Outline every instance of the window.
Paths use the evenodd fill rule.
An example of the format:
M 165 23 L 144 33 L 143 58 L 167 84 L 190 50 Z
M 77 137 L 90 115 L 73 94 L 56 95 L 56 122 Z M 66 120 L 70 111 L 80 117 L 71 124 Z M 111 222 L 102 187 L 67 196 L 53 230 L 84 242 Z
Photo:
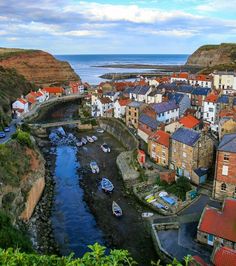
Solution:
M 185 157 L 186 159 L 187 156 L 185 152 L 183 152 L 183 157 Z
M 131 111 L 129 111 L 129 115 L 131 115 Z
M 224 154 L 224 161 L 228 162 L 229 160 L 229 154 Z
M 182 163 L 182 168 L 184 168 L 185 170 L 186 165 L 185 167 L 185 163 Z
M 222 171 L 222 175 L 223 175 L 227 176 L 228 174 L 228 166 L 223 165 Z
M 236 186 L 235 189 L 234 193 L 236 194 Z
M 221 185 L 221 189 L 222 191 L 226 191 L 227 187 L 225 183 L 222 183 Z
M 176 152 L 176 148 L 175 149 L 174 147 L 173 152 Z
M 209 108 L 209 112 L 213 112 L 215 110 L 213 108 Z
M 183 144 L 183 148 L 187 147 L 185 146 L 187 145 Z

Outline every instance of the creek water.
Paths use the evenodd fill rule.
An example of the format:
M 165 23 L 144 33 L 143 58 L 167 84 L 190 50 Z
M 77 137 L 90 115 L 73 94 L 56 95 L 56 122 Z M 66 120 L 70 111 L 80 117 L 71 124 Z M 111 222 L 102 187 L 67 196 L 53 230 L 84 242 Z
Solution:
M 104 245 L 103 235 L 101 231 L 97 226 L 94 217 L 89 210 L 83 198 L 84 193 L 79 183 L 79 176 L 77 170 L 80 166 L 76 156 L 77 152 L 77 148 L 76 147 L 64 145 L 56 147 L 55 181 L 56 182 L 55 189 L 54 207 L 53 207 L 51 219 L 55 237 L 62 255 L 67 255 L 74 251 L 75 256 L 79 257 L 89 250 L 87 246 L 96 242 Z

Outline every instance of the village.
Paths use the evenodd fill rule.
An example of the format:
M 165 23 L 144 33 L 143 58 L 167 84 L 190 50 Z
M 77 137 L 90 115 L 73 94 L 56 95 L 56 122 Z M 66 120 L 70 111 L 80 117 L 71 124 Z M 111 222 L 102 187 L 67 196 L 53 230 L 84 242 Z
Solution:
M 236 73 L 216 71 L 209 75 L 182 72 L 157 78 L 147 78 L 141 77 L 134 81 L 103 82 L 97 86 L 91 86 L 87 83 L 77 82 L 71 82 L 65 87 L 45 87 L 21 97 L 12 104 L 13 117 L 19 117 L 33 109 L 37 105 L 54 97 L 77 94 L 85 95 L 86 108 L 90 113 L 89 117 L 115 119 L 124 125 L 139 142 L 139 147 L 136 154 L 138 165 L 128 166 L 142 176 L 141 182 L 134 186 L 134 190 L 140 200 L 154 212 L 167 218 L 152 218 L 152 228 L 158 247 L 164 255 L 170 258 L 181 256 L 184 249 L 188 249 L 200 265 L 208 265 L 203 260 L 211 255 L 211 262 L 215 264 L 219 261 L 231 260 L 230 266 L 236 259 L 236 234 L 234 229 L 236 217 L 236 114 Z M 166 237 L 176 237 L 180 239 L 182 227 L 192 223 L 194 224 L 197 235 L 185 246 L 178 243 L 180 254 L 174 252 L 165 242 Z M 201 196 L 206 197 L 214 203 L 210 206 L 206 203 L 195 218 L 190 221 L 181 223 L 176 217 L 195 204 Z M 175 217 L 171 221 L 168 217 Z

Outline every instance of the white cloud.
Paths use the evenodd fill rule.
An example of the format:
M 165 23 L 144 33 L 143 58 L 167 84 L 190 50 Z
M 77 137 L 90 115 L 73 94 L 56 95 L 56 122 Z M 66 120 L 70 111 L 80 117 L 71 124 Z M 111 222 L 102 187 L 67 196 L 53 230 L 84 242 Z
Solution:
M 197 10 L 203 12 L 215 12 L 224 10 L 226 11 L 230 11 L 235 10 L 236 2 L 236 0 L 208 0 L 204 2 L 206 3 L 201 4 L 196 7 Z
M 72 37 L 80 37 L 87 36 L 100 37 L 104 35 L 104 32 L 100 31 L 86 30 L 73 30 L 75 31 L 71 31 L 59 33 L 59 32 L 54 34 L 57 35 L 62 35 Z
M 163 30 L 153 30 L 143 29 L 143 32 L 148 33 L 152 35 L 166 36 L 175 37 L 191 37 L 198 34 L 199 33 L 195 30 L 190 30 L 184 29 L 186 30 L 180 29 Z

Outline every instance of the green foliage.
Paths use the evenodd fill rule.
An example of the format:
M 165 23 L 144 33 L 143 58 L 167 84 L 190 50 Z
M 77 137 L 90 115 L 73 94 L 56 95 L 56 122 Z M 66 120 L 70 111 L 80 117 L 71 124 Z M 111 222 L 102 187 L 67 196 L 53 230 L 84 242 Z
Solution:
M 32 142 L 30 136 L 31 135 L 27 132 L 25 132 L 21 130 L 17 130 L 16 133 L 15 132 L 12 136 L 12 138 L 17 140 L 18 143 L 24 146 L 30 147 L 31 149 L 32 145 Z
M 30 133 L 31 131 L 31 129 L 27 123 L 23 123 L 20 127 L 20 128 L 22 131 Z
M 24 175 L 24 174 L 28 172 L 30 165 L 30 157 L 26 154 L 24 146 L 20 145 L 17 141 L 13 141 L 6 144 L 0 144 L 0 182 L 14 186 L 18 186 L 20 181 L 20 177 Z
M 176 182 L 172 183 L 173 184 L 169 184 L 165 181 L 161 181 L 158 177 L 157 182 L 157 184 L 162 187 L 164 188 L 164 190 L 175 195 L 182 200 L 185 200 L 186 198 L 186 192 L 190 191 L 191 189 L 191 185 L 189 181 L 186 177 L 179 177 Z
M 13 249 L 19 248 L 23 251 L 28 252 L 33 252 L 32 248 L 31 243 L 29 239 L 25 234 L 14 227 L 12 226 L 10 218 L 2 211 L 0 211 L 0 248 L 6 249 L 10 247 L 15 248 Z M 4 264 L 0 263 L 0 265 L 12 265 L 10 264 Z

